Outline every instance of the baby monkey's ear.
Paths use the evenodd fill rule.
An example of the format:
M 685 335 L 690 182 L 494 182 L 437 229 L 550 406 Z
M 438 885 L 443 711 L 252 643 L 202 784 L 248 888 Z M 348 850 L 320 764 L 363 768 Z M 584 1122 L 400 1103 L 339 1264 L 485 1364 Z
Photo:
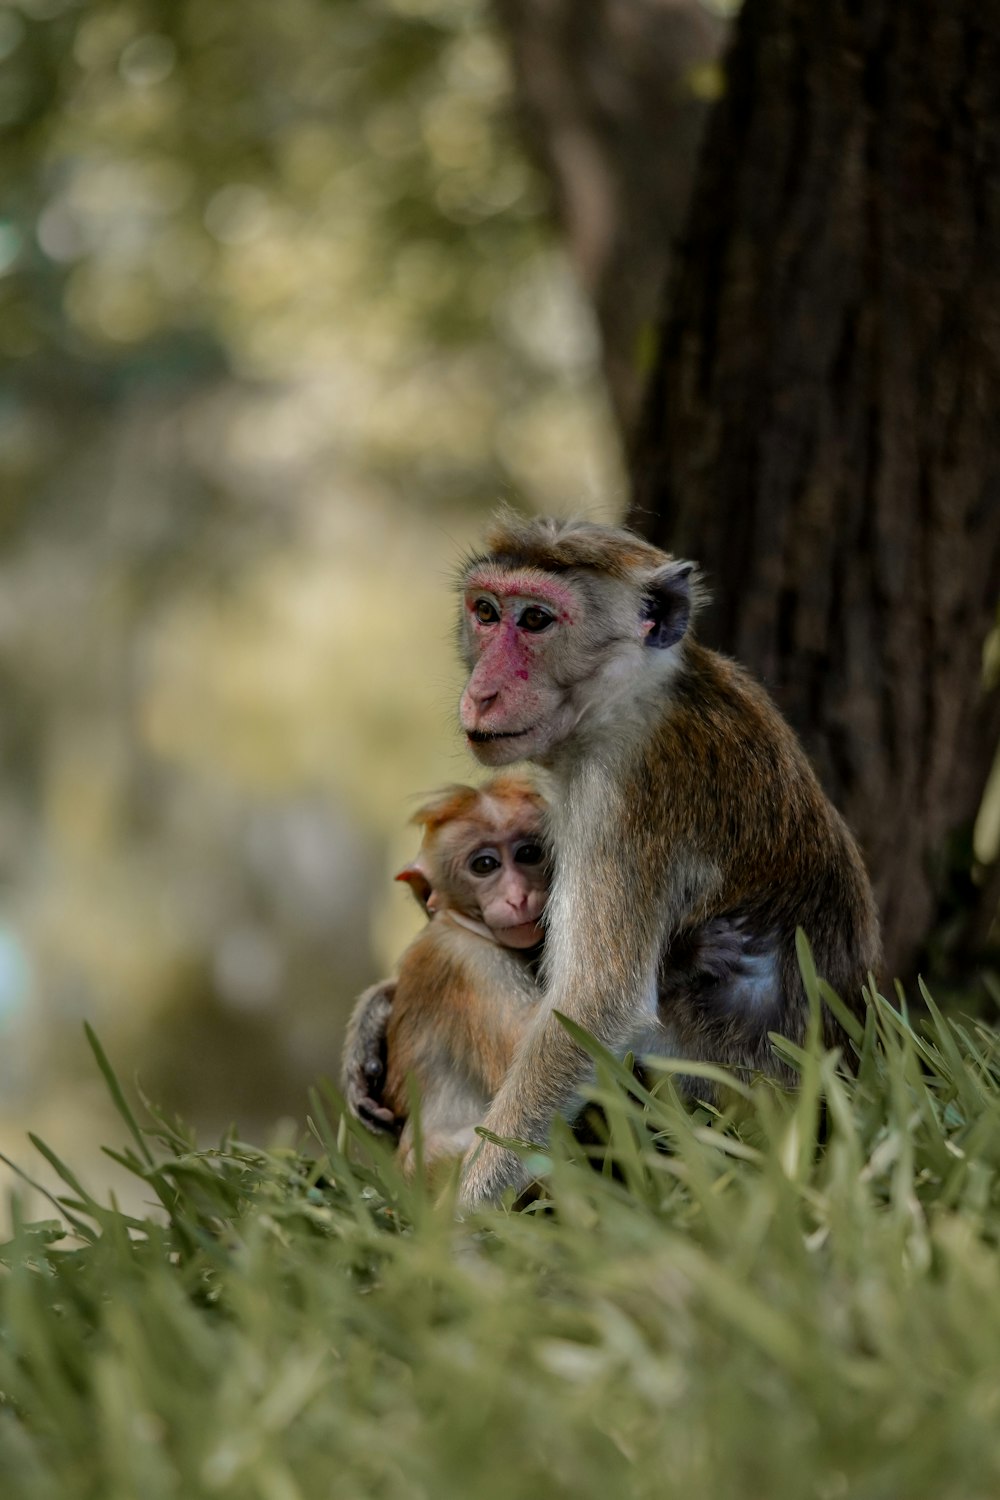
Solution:
M 680 641 L 686 632 L 699 597 L 695 565 L 687 561 L 673 559 L 653 573 L 644 589 L 640 616 L 645 634 L 645 645 L 657 649 L 666 649 Z
M 408 884 L 415 898 L 425 911 L 434 910 L 430 903 L 433 892 L 431 883 L 425 870 L 417 861 L 401 869 L 395 876 L 395 880 Z

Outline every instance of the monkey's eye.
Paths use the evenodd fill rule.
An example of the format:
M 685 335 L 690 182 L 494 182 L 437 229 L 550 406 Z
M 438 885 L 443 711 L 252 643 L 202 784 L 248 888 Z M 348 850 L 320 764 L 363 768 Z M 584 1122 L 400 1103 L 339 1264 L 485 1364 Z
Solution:
M 554 622 L 554 616 L 546 610 L 537 606 L 528 606 L 522 613 L 517 622 L 519 627 L 535 633 L 541 632 L 549 627 Z
M 471 873 L 479 877 L 484 877 L 493 873 L 501 867 L 501 861 L 495 853 L 488 851 L 479 851 L 469 858 L 467 867 Z
M 473 607 L 473 611 L 479 621 L 484 624 L 497 623 L 501 618 L 495 605 L 488 599 L 482 598 L 476 601 Z
M 513 857 L 516 864 L 534 866 L 543 863 L 546 857 L 544 848 L 540 844 L 532 842 L 526 842 L 515 849 Z

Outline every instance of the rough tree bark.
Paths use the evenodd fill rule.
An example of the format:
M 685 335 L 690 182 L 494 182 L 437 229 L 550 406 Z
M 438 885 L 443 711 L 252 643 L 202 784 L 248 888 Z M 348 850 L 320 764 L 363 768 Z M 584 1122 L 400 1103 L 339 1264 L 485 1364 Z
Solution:
M 495 0 L 495 9 L 510 42 L 519 102 L 527 139 L 553 185 L 556 209 L 579 280 L 593 302 L 601 332 L 604 368 L 617 418 L 627 438 L 634 430 L 649 369 L 642 333 L 653 334 L 659 317 L 672 242 L 681 227 L 688 208 L 698 148 L 727 25 L 698 0 Z
M 678 251 L 656 366 L 633 454 L 633 523 L 664 546 L 702 561 L 716 597 L 709 637 L 759 672 L 802 735 L 831 793 L 864 843 L 877 886 L 892 971 L 909 972 L 933 918 L 934 865 L 951 833 L 973 819 L 1000 728 L 998 694 L 981 692 L 981 649 L 1000 598 L 1000 0 L 746 0 L 728 63 L 728 86 L 709 126 L 685 240 Z

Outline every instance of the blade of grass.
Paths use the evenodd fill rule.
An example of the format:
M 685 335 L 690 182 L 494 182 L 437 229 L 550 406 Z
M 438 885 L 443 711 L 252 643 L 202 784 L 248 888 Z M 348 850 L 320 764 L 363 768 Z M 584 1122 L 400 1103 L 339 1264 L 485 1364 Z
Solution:
M 98 1237 L 92 1227 L 77 1217 L 49 1190 L 35 1180 L 13 1160 L 0 1151 L 0 1160 L 17 1176 L 54 1206 L 58 1213 L 69 1223 L 80 1237 L 93 1243 Z
M 84 1022 L 84 1029 L 87 1040 L 110 1094 L 116 1109 L 134 1138 L 139 1150 L 151 1167 L 154 1163 L 154 1158 L 149 1149 L 142 1130 L 126 1100 L 118 1079 L 95 1032 L 88 1022 Z

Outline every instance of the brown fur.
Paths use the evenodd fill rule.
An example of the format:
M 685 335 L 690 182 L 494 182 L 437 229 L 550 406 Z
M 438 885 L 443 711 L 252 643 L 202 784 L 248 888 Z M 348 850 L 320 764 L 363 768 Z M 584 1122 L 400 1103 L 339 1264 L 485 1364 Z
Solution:
M 740 667 L 691 641 L 687 669 L 673 689 L 671 712 L 659 723 L 623 792 L 625 804 L 640 815 L 632 820 L 633 838 L 643 840 L 651 863 L 667 848 L 685 847 L 720 865 L 718 879 L 694 900 L 676 932 L 665 941 L 659 969 L 662 1019 L 676 1033 L 679 1055 L 785 1076 L 766 1038 L 769 1029 L 801 1042 L 807 1015 L 795 947 L 795 928 L 804 928 L 820 973 L 859 1015 L 863 1007 L 862 985 L 880 960 L 877 914 L 861 855 L 844 822 L 826 798 L 796 738 L 763 691 Z M 678 957 L 699 927 L 715 918 L 742 921 L 758 941 L 774 936 L 779 972 L 765 1028 L 759 1015 L 713 1007 L 709 984 L 682 985 L 675 978 Z M 840 1045 L 845 1039 L 831 1011 L 823 1009 L 825 1043 Z M 658 769 L 670 767 L 668 783 Z
M 526 755 L 551 772 L 552 831 L 558 862 L 546 956 L 546 1003 L 483 1123 L 496 1135 L 543 1141 L 556 1112 L 573 1110 L 588 1063 L 549 1012 L 563 1010 L 619 1053 L 641 1036 L 647 1048 L 787 1078 L 766 1037 L 773 1029 L 800 1040 L 808 1013 L 795 957 L 795 928 L 805 929 L 821 973 L 857 1013 L 866 974 L 880 962 L 877 914 L 863 863 L 847 827 L 825 797 L 797 740 L 765 693 L 741 668 L 694 642 L 688 626 L 699 601 L 694 570 L 623 531 L 577 523 L 526 522 L 506 514 L 489 534 L 490 554 L 471 561 L 462 635 L 471 675 L 462 700 L 462 721 L 477 756 L 493 766 Z M 524 1186 L 523 1168 L 511 1154 L 487 1142 L 465 1176 L 467 1197 L 492 1199 L 507 1185 Z M 526 632 L 520 614 L 537 574 L 554 580 L 540 597 L 554 617 L 543 633 Z M 828 1043 L 844 1042 L 831 1013 L 823 1018 Z M 490 600 L 499 618 L 477 618 L 474 605 Z
M 388 1064 L 383 1101 L 398 1116 L 409 1115 L 411 1080 L 420 1096 L 424 1162 L 429 1166 L 442 1157 L 462 1155 L 475 1140 L 474 1131 L 510 1067 L 516 1047 L 533 1017 L 539 994 L 526 959 L 452 923 L 445 912 L 435 917 L 404 954 L 386 1029 Z M 408 1119 L 399 1142 L 403 1168 L 412 1169 L 415 1139 L 412 1119 Z
M 527 523 L 511 508 L 501 508 L 486 535 L 487 552 L 469 561 L 488 561 L 502 566 L 533 567 L 543 571 L 558 573 L 573 569 L 590 569 L 609 577 L 629 579 L 634 568 L 645 565 L 655 567 L 664 557 L 659 550 L 629 531 L 594 524 L 541 520 Z
M 424 1160 L 428 1166 L 441 1157 L 461 1155 L 475 1139 L 474 1131 L 511 1064 L 516 1047 L 533 1015 L 539 994 L 532 973 L 532 953 L 509 949 L 453 920 L 455 910 L 474 921 L 483 921 L 475 884 L 464 871 L 464 857 L 495 837 L 541 837 L 545 804 L 527 778 L 510 775 L 495 778 L 480 789 L 462 786 L 445 788 L 415 814 L 413 821 L 425 830 L 418 865 L 424 870 L 439 910 L 404 953 L 385 1029 L 388 1064 L 382 1102 L 397 1116 L 409 1115 L 411 1079 L 420 1094 Z M 404 1169 L 412 1170 L 416 1136 L 410 1120 L 403 1128 L 399 1150 Z M 547 884 L 547 871 L 532 872 L 535 884 Z

